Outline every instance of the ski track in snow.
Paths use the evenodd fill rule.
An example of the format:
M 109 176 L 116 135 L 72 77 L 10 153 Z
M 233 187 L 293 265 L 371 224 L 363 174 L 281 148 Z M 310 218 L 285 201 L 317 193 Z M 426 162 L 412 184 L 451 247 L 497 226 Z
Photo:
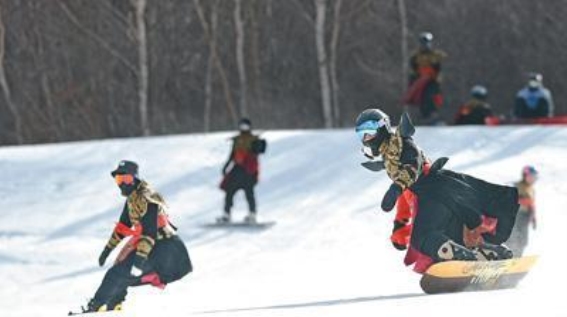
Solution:
M 3 210 L 0 214 L 0 316 L 61 316 L 85 303 L 93 294 L 117 252 L 112 253 L 104 268 L 98 268 L 97 260 L 117 220 L 124 201 L 109 174 L 120 159 L 131 159 L 140 163 L 141 175 L 167 198 L 173 222 L 180 228 L 180 235 L 187 244 L 195 269 L 193 273 L 162 291 L 149 287 L 132 288 L 121 313 L 108 313 L 103 316 L 353 316 L 471 316 L 486 315 L 533 316 L 545 308 L 545 316 L 567 316 L 565 296 L 567 253 L 565 249 L 567 216 L 567 193 L 565 161 L 567 157 L 567 128 L 530 126 L 526 127 L 417 127 L 416 141 L 431 159 L 449 155 L 448 168 L 499 183 L 511 183 L 518 180 L 522 165 L 533 163 L 541 173 L 537 186 L 538 230 L 532 232 L 527 254 L 540 254 L 539 262 L 517 289 L 500 291 L 424 296 L 418 284 L 419 276 L 402 265 L 403 254 L 390 246 L 389 237 L 394 214 L 380 212 L 380 201 L 389 183 L 385 174 L 366 171 L 358 164 L 365 160 L 352 130 L 275 131 L 262 134 L 268 141 L 268 153 L 261 158 L 261 181 L 257 189 L 260 220 L 277 220 L 276 226 L 266 230 L 205 229 L 202 225 L 212 221 L 222 210 L 223 193 L 218 189 L 221 168 L 229 152 L 229 132 L 144 138 L 123 139 L 0 148 L 0 172 L 3 177 L 0 192 Z M 235 199 L 234 218 L 243 218 L 247 209 L 242 192 Z

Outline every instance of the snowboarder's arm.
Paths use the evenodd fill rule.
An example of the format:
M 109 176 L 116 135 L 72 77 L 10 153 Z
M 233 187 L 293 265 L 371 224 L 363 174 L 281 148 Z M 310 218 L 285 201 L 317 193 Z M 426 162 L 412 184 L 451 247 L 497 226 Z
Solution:
M 381 207 L 384 211 L 388 212 L 392 210 L 395 206 L 396 202 L 402 193 L 402 187 L 395 183 L 393 183 L 385 194 L 383 198 L 381 203 Z
M 232 144 L 230 153 L 228 158 L 222 169 L 223 175 L 227 174 L 227 171 L 230 164 L 234 159 L 235 145 L 234 139 Z
M 100 266 L 102 267 L 105 263 L 106 259 L 115 247 L 121 242 L 124 237 L 118 230 L 118 226 L 122 225 L 129 227 L 131 226 L 130 218 L 129 220 L 127 209 L 127 204 L 125 204 L 122 212 L 120 218 L 119 222 L 113 231 L 105 247 L 101 253 L 98 260 Z
M 416 182 L 421 172 L 421 166 L 424 160 L 423 155 L 416 145 L 411 137 L 402 137 L 403 147 L 399 163 L 397 165 L 397 171 L 393 171 L 391 174 L 393 176 L 393 182 L 403 189 L 409 188 L 411 186 Z
M 112 250 L 120 243 L 125 236 L 120 233 L 115 227 L 112 234 L 107 243 L 106 247 Z M 125 204 L 119 220 L 119 224 L 117 225 L 121 224 L 127 227 L 131 227 L 131 222 L 128 216 L 128 213 L 127 204 Z

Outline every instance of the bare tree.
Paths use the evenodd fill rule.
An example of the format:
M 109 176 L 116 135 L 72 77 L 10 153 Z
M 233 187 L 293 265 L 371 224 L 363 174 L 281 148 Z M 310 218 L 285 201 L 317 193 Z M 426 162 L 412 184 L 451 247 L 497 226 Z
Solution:
M 107 51 L 113 56 L 120 60 L 127 68 L 131 70 L 133 74 L 137 76 L 139 75 L 138 71 L 134 65 L 125 57 L 121 54 L 109 44 L 107 40 L 103 38 L 85 26 L 77 17 L 67 6 L 63 1 L 56 1 L 56 2 L 74 25 L 83 32 L 90 38 L 97 42 L 103 48 Z
M 226 73 L 217 52 L 216 45 L 213 44 L 210 28 L 207 22 L 201 5 L 199 0 L 193 0 L 198 16 L 211 52 L 215 65 L 220 77 L 225 97 L 227 107 L 234 124 L 236 125 L 238 119 L 236 113 L 234 109 L 234 104 L 227 77 Z
M 259 22 L 260 10 L 260 6 L 263 2 L 263 0 L 256 0 L 251 2 L 249 6 L 251 25 L 251 42 L 250 46 L 253 72 L 252 73 L 252 77 L 251 83 L 253 95 L 253 103 L 257 105 L 262 104 L 263 96 L 260 83 L 261 83 L 261 73 L 260 32 L 262 27 Z
M 332 31 L 331 35 L 330 50 L 330 59 L 329 63 L 330 71 L 330 76 L 332 93 L 333 119 L 335 124 L 340 124 L 340 111 L 339 96 L 340 88 L 338 79 L 337 74 L 337 62 L 339 42 L 341 27 L 341 12 L 342 0 L 336 0 L 334 8 L 334 14 Z
M 242 15 L 242 0 L 235 0 L 234 15 L 235 30 L 236 40 L 236 57 L 239 81 L 240 81 L 240 116 L 248 116 L 248 101 L 247 95 L 248 87 L 246 71 L 245 56 L 245 34 L 244 23 Z
M 210 116 L 212 108 L 213 76 L 214 58 L 216 50 L 217 40 L 218 11 L 218 6 L 219 0 L 215 0 L 211 10 L 210 33 L 211 38 L 209 45 L 209 54 L 207 62 L 206 78 L 205 83 L 205 91 L 204 122 L 204 132 L 210 132 L 210 122 L 211 118 Z
M 329 72 L 325 36 L 326 34 L 325 27 L 327 4 L 327 0 L 314 0 L 316 13 L 315 18 L 315 37 L 317 53 L 317 58 L 319 73 L 320 88 L 324 123 L 325 128 L 332 128 L 333 126 L 331 87 L 329 80 Z
M 137 41 L 138 55 L 138 67 L 139 71 L 138 82 L 138 106 L 140 118 L 140 123 L 143 136 L 148 136 L 151 132 L 148 117 L 148 109 L 149 71 L 148 50 L 146 26 L 146 22 L 145 18 L 147 1 L 145 0 L 132 0 L 132 4 L 135 9 L 135 32 Z
M 18 144 L 23 144 L 22 125 L 22 120 L 18 108 L 15 104 L 12 99 L 12 93 L 8 82 L 4 65 L 5 49 L 5 28 L 2 16 L 2 8 L 0 5 L 0 85 L 2 89 L 5 99 L 6 103 L 11 114 L 14 120 L 15 137 Z
M 402 95 L 405 90 L 407 86 L 406 82 L 409 70 L 408 69 L 408 62 L 409 58 L 408 53 L 408 47 L 407 43 L 408 33 L 407 16 L 406 9 L 405 0 L 397 0 L 398 6 L 398 12 L 400 24 L 400 28 L 401 34 L 400 34 L 401 64 L 401 91 L 399 95 Z M 403 106 L 407 109 L 407 104 Z
M 3 143 L 62 141 L 104 137 L 125 137 L 144 134 L 193 132 L 202 129 L 209 131 L 241 115 L 255 116 L 262 128 L 305 128 L 336 127 L 358 113 L 362 105 L 376 102 L 394 117 L 399 114 L 400 91 L 406 88 L 411 48 L 418 45 L 412 39 L 412 30 L 428 30 L 434 33 L 437 46 L 451 55 L 443 64 L 443 91 L 447 101 L 441 114 L 449 118 L 458 102 L 467 97 L 470 85 L 481 83 L 490 88 L 490 100 L 495 113 L 508 113 L 516 91 L 525 85 L 525 72 L 540 71 L 558 103 L 557 114 L 564 114 L 567 109 L 561 101 L 567 98 L 561 87 L 561 71 L 567 63 L 567 41 L 563 35 L 567 22 L 565 0 L 532 1 L 522 0 L 506 2 L 440 0 L 440 5 L 433 7 L 422 1 L 328 0 L 231 0 L 180 0 L 160 1 L 138 0 L 98 0 L 19 1 L 0 0 L 0 123 Z M 467 38 L 467 46 L 460 43 L 458 38 Z

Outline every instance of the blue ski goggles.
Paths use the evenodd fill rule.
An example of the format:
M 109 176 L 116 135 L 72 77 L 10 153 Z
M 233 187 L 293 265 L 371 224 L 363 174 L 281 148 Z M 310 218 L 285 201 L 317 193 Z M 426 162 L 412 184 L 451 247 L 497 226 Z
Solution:
M 357 126 L 355 130 L 360 141 L 363 143 L 373 138 L 377 135 L 378 131 L 380 128 L 385 126 L 386 125 L 386 121 L 387 120 L 383 119 L 378 121 L 374 120 L 366 121 L 361 124 Z

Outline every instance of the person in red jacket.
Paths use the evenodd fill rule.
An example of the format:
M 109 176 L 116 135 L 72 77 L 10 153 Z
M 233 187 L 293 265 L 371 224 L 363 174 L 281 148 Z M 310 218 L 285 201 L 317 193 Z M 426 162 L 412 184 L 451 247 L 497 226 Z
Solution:
M 151 188 L 147 182 L 138 177 L 138 166 L 135 162 L 123 160 L 111 174 L 120 190 L 122 195 L 127 198 L 118 222 L 98 260 L 99 265 L 103 266 L 112 250 L 125 238 L 130 238 L 118 255 L 115 262 L 107 272 L 94 296 L 82 310 L 83 313 L 116 310 L 120 310 L 127 294 L 127 290 L 130 286 L 151 285 L 162 288 L 167 284 L 180 279 L 192 271 L 192 267 L 188 252 L 183 242 L 176 234 L 176 228 L 168 221 L 167 206 L 162 196 Z
M 529 165 L 522 168 L 522 179 L 514 185 L 517 187 L 519 194 L 519 200 L 520 208 L 516 218 L 515 224 L 507 244 L 512 250 L 516 257 L 521 257 L 529 241 L 529 226 L 535 231 L 537 224 L 536 218 L 535 195 L 534 185 L 537 180 L 538 174 L 537 170 L 532 166 Z
M 216 220 L 220 223 L 226 223 L 231 222 L 231 209 L 233 205 L 234 196 L 239 189 L 244 190 L 249 209 L 249 213 L 244 220 L 249 223 L 256 223 L 257 217 L 256 201 L 255 197 L 254 188 L 258 181 L 259 171 L 259 165 L 258 156 L 265 152 L 266 144 L 265 140 L 261 139 L 256 135 L 252 133 L 251 126 L 251 121 L 247 118 L 242 118 L 239 122 L 239 134 L 232 138 L 233 144 L 227 161 L 224 165 L 222 170 L 223 178 L 220 188 L 226 192 L 223 215 Z
M 403 98 L 405 104 L 419 107 L 422 122 L 428 124 L 439 124 L 441 120 L 439 115 L 439 111 L 443 104 L 443 97 L 441 89 L 441 71 L 442 63 L 447 55 L 445 52 L 433 48 L 433 34 L 429 32 L 422 32 L 419 36 L 419 49 L 414 52 L 410 58 L 410 65 L 409 84 L 408 89 Z

